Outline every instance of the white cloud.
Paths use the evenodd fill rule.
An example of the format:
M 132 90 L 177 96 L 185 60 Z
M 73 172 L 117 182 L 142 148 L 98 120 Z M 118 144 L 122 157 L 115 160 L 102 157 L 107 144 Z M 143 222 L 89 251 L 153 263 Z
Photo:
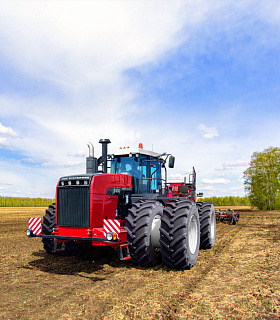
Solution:
M 168 180 L 170 180 L 178 182 L 183 182 L 186 177 L 187 181 L 188 181 L 189 174 L 193 173 L 192 172 L 192 169 L 190 169 L 188 170 L 184 173 L 172 173 L 168 175 Z
M 194 3 L 175 2 L 169 3 L 153 1 L 144 3 L 139 1 L 129 2 L 102 1 L 96 2 L 81 1 L 59 2 L 16 2 L 0 2 L 0 34 L 4 44 L 1 49 L 2 54 L 9 57 L 22 71 L 30 75 L 45 79 L 62 86 L 70 87 L 75 91 L 79 88 L 88 86 L 99 82 L 100 88 L 109 81 L 117 83 L 119 75 L 123 70 L 152 61 L 180 43 L 187 35 L 179 33 L 183 25 L 202 21 L 209 5 L 204 4 L 197 10 L 198 5 Z
M 13 137 L 17 137 L 17 133 L 10 127 L 7 127 L 0 123 L 0 148 L 4 147 L 9 148 L 10 148 L 11 145 L 9 141 L 8 142 L 8 138 Z
M 81 149 L 76 152 L 74 153 L 69 152 L 71 153 L 68 153 L 68 156 L 75 157 L 84 157 L 84 159 L 87 155 L 84 150 Z
M 204 186 L 197 188 L 201 191 L 215 191 L 216 189 L 216 187 L 212 186 Z
M 244 181 L 243 174 L 238 177 L 237 182 L 240 182 L 244 183 Z
M 10 146 L 10 144 L 7 140 L 7 138 L 1 138 L 0 136 L 0 149 L 2 144 L 2 146 Z
M 218 137 L 219 135 L 219 134 L 216 127 L 207 127 L 203 124 L 200 124 L 198 127 L 199 130 L 202 131 L 202 137 L 206 139 L 213 139 L 214 137 Z
M 30 158 L 23 158 L 19 161 L 30 163 L 34 163 L 32 164 L 36 163 L 40 163 L 41 161 L 36 159 Z
M 230 183 L 230 180 L 228 179 L 221 178 L 217 179 L 203 179 L 200 181 L 204 184 L 226 184 Z
M 218 172 L 214 174 L 214 177 L 223 178 L 227 177 L 226 176 L 225 172 Z
M 223 163 L 223 164 L 220 168 L 216 168 L 215 170 L 222 171 L 235 168 L 247 166 L 249 165 L 249 162 L 245 160 L 239 159 L 236 160 L 232 162 L 227 163 Z
M 16 132 L 10 127 L 5 127 L 7 126 L 2 125 L 2 123 L 0 123 L 0 136 L 5 137 L 13 137 L 17 136 Z
M 232 191 L 237 191 L 244 190 L 244 187 L 242 186 L 237 186 L 239 187 L 233 187 L 228 189 Z
M 231 163 L 224 164 L 224 167 L 228 168 L 237 167 L 244 166 L 248 166 L 248 161 L 239 159 Z
M 77 167 L 82 167 L 80 166 L 84 164 L 84 162 L 80 161 L 70 161 L 62 163 L 57 162 L 53 161 L 47 161 L 42 164 L 43 167 L 57 168 L 62 167 L 62 168 Z

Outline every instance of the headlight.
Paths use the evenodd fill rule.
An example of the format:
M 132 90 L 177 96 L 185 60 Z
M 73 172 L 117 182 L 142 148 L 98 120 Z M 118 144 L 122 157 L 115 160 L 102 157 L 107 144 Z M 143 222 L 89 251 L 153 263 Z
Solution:
M 106 238 L 108 241 L 112 241 L 113 239 L 113 233 L 108 233 L 106 234 Z
M 109 241 L 113 241 L 111 240 L 115 241 L 119 238 L 118 237 L 116 233 L 111 232 L 106 234 L 106 239 Z
M 32 236 L 33 234 L 32 230 L 30 229 L 26 229 L 26 231 L 25 232 L 28 237 Z

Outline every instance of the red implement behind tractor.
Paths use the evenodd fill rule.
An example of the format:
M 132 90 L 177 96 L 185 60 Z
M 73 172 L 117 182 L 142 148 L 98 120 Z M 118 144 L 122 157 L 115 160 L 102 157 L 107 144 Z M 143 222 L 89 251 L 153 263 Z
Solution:
M 107 149 L 110 139 L 101 139 L 102 149 L 102 157 L 94 158 L 93 147 L 89 142 L 89 156 L 86 160 L 86 174 L 78 174 L 61 177 L 57 183 L 56 192 L 56 202 L 47 209 L 43 219 L 41 232 L 35 232 L 31 224 L 25 233 L 30 237 L 41 237 L 47 254 L 72 255 L 83 250 L 85 254 L 94 247 L 98 247 L 101 251 L 108 247 L 114 248 L 117 252 L 120 260 L 129 260 L 138 265 L 153 265 L 162 259 L 166 266 L 179 269 L 189 269 L 197 262 L 199 249 L 207 249 L 214 246 L 216 233 L 216 223 L 214 207 L 211 202 L 202 202 L 196 203 L 196 175 L 194 169 L 188 183 L 167 183 L 167 174 L 166 165 L 168 160 L 168 167 L 173 169 L 175 159 L 171 154 L 163 154 L 143 149 L 142 143 L 135 149 L 121 149 L 118 153 L 108 154 Z M 108 161 L 110 161 L 110 173 L 108 173 Z
M 173 182 L 168 184 L 168 196 L 171 197 L 186 197 L 196 202 L 197 202 L 197 197 L 202 197 L 203 193 L 196 194 L 196 173 L 194 167 L 193 168 L 192 174 L 189 175 L 189 180 L 187 184 L 186 179 L 187 178 L 183 179 L 186 181 L 182 182 Z
M 232 209 L 217 209 L 215 210 L 216 220 L 219 221 L 224 222 L 228 222 L 229 224 L 236 225 L 240 217 L 240 214 L 237 210 L 236 214 Z

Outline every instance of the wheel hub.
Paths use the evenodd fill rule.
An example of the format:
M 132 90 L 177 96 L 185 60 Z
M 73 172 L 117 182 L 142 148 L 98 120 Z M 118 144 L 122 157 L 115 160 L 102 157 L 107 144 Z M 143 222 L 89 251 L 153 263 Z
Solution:
M 191 254 L 194 254 L 197 248 L 198 240 L 198 226 L 197 221 L 194 215 L 192 215 L 192 216 L 189 223 L 188 229 L 188 233 L 189 247 Z
M 212 209 L 210 219 L 210 235 L 211 239 L 213 239 L 215 235 L 215 213 Z
M 160 237 L 160 233 L 159 229 L 160 227 L 161 219 L 160 215 L 156 215 L 153 220 L 152 222 L 151 233 L 151 242 L 154 248 L 160 248 L 160 241 L 159 243 Z

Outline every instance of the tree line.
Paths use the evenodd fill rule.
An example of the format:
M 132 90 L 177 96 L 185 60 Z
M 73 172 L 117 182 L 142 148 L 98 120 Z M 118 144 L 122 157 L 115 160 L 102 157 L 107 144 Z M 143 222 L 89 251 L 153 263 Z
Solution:
M 252 206 L 259 208 L 261 210 L 265 209 L 268 210 L 280 209 L 280 184 L 279 180 L 280 170 L 280 148 L 270 147 L 261 152 L 254 152 L 251 157 L 250 166 L 244 172 L 244 182 L 245 190 Z
M 0 195 L 0 207 L 47 207 L 51 204 L 55 202 L 55 199 L 45 198 L 31 198 L 11 197 L 1 197 Z
M 208 201 L 213 203 L 215 207 L 216 206 L 250 206 L 250 201 L 248 197 L 230 196 L 227 196 L 223 197 L 210 197 L 202 198 L 198 199 L 198 202 L 203 201 Z

